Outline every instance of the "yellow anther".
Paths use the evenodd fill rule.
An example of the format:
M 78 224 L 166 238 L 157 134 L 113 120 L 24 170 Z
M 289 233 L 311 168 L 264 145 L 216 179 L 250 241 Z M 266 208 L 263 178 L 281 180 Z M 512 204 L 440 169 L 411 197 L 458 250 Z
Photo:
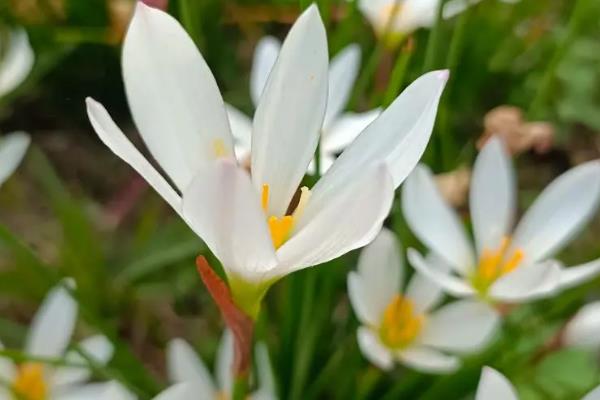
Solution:
M 45 400 L 47 397 L 47 386 L 44 379 L 44 368 L 42 364 L 36 363 L 27 363 L 20 366 L 13 384 L 12 389 L 24 400 Z
M 225 144 L 223 140 L 219 138 L 213 141 L 213 149 L 214 153 L 217 158 L 221 158 L 227 156 L 227 152 Z
M 269 185 L 267 184 L 263 184 L 261 196 L 261 204 L 264 211 L 266 212 L 268 211 L 269 199 Z
M 504 236 L 498 248 L 494 250 L 488 249 L 483 249 L 476 271 L 472 279 L 473 284 L 480 292 L 485 294 L 490 286 L 500 277 L 516 269 L 522 261 L 524 257 L 524 252 L 520 249 L 515 249 L 512 253 L 508 253 L 508 249 L 510 244 L 510 238 Z
M 381 326 L 379 331 L 380 337 L 384 344 L 392 348 L 397 349 L 402 348 L 410 344 L 420 332 L 422 328 L 425 316 L 415 313 L 413 304 L 411 300 L 397 294 L 385 309 L 382 320 Z
M 272 216 L 268 219 L 268 223 L 272 239 L 273 244 L 276 249 L 280 247 L 288 238 L 291 231 L 293 227 L 294 222 L 294 218 L 291 216 L 285 216 L 281 218 Z

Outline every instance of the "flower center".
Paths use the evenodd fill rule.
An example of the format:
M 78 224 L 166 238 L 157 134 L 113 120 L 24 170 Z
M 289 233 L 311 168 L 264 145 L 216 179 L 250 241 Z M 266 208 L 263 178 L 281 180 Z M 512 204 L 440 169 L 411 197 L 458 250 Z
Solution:
M 310 190 L 306 187 L 302 187 L 299 201 L 295 209 L 291 215 L 285 215 L 281 217 L 273 216 L 274 215 L 268 216 L 267 221 L 274 247 L 277 249 L 283 245 L 289 238 L 295 223 L 303 211 L 310 196 Z M 269 184 L 264 184 L 262 189 L 261 198 L 261 204 L 263 209 L 267 214 L 269 205 Z
M 42 364 L 38 363 L 25 363 L 19 367 L 17 375 L 13 383 L 13 390 L 24 400 L 45 400 L 47 397 L 47 386 L 44 379 L 44 369 Z
M 227 150 L 225 144 L 223 140 L 219 138 L 212 141 L 213 149 L 213 151 L 216 158 L 222 158 L 227 156 Z
M 388 305 L 384 311 L 383 318 L 379 332 L 380 337 L 383 343 L 389 347 L 395 349 L 399 349 L 405 347 L 410 344 L 421 331 L 424 323 L 424 315 L 415 312 L 413 302 L 409 299 L 397 294 Z
M 500 277 L 511 272 L 516 269 L 524 258 L 524 253 L 522 249 L 516 249 L 511 252 L 507 252 L 511 239 L 508 237 L 504 237 L 501 242 L 500 246 L 496 250 L 484 249 L 480 257 L 478 266 L 472 278 L 472 284 L 480 293 L 485 294 L 491 285 Z

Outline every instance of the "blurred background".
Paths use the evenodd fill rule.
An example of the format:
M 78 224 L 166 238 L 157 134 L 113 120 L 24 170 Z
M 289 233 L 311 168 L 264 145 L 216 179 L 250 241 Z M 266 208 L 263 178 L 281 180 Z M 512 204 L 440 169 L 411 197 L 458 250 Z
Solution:
M 171 337 L 186 337 L 211 366 L 222 329 L 220 316 L 193 268 L 195 255 L 208 253 L 202 243 L 136 173 L 99 142 L 88 121 L 83 100 L 90 95 L 104 104 L 131 139 L 143 149 L 128 110 L 120 70 L 120 45 L 136 1 L 130 0 L 0 0 L 0 55 L 6 55 L 11 31 L 26 29 L 34 56 L 33 68 L 21 85 L 0 96 L 0 134 L 21 130 L 31 133 L 33 144 L 21 168 L 0 190 L 0 337 L 8 347 L 20 347 L 28 322 L 47 290 L 64 276 L 75 277 L 81 313 L 78 336 L 100 331 L 117 343 L 116 357 L 102 373 L 129 382 L 147 399 L 165 385 L 164 346 Z M 470 168 L 479 147 L 492 132 L 503 135 L 515 157 L 519 178 L 520 207 L 524 209 L 547 183 L 569 167 L 600 156 L 600 2 L 596 0 L 523 0 L 519 2 L 480 0 L 460 13 L 443 19 L 443 5 L 434 5 L 433 21 L 401 33 L 374 27 L 360 10 L 358 1 L 318 0 L 318 5 L 328 31 L 330 56 L 354 42 L 362 49 L 361 68 L 347 109 L 359 112 L 390 104 L 403 88 L 426 70 L 451 68 L 451 77 L 442 101 L 433 137 L 424 159 L 439 176 L 438 182 L 443 193 L 459 210 L 465 211 Z M 267 343 L 281 399 L 354 399 L 441 398 L 453 392 L 458 399 L 471 394 L 477 382 L 481 365 L 490 363 L 505 370 L 526 399 L 574 399 L 599 382 L 598 355 L 571 349 L 545 354 L 546 342 L 583 303 L 600 295 L 600 280 L 567 292 L 556 300 L 531 305 L 538 315 L 523 326 L 506 325 L 497 341 L 488 350 L 467 360 L 463 369 L 453 376 L 437 377 L 399 368 L 391 373 L 382 373 L 363 359 L 356 345 L 356 321 L 346 297 L 346 275 L 355 265 L 355 252 L 321 267 L 299 272 L 277 283 L 269 293 L 257 327 L 257 337 Z M 153 5 L 165 8 L 183 24 L 209 64 L 226 101 L 252 116 L 253 107 L 249 96 L 249 78 L 255 44 L 266 34 L 282 39 L 309 0 L 154 0 Z M 590 227 L 560 257 L 569 264 L 600 257 L 600 219 L 597 215 Z M 406 228 L 397 201 L 387 224 L 399 234 L 405 247 L 419 245 Z

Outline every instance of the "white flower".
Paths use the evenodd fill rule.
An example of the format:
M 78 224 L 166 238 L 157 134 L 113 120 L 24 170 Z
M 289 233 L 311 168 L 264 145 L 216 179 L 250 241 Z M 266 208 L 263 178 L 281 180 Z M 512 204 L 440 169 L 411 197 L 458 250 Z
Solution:
M 78 395 L 60 400 L 137 400 L 137 396 L 121 384 L 115 381 L 95 385 L 90 391 L 81 391 Z M 157 395 L 151 400 L 175 400 L 214 399 L 199 396 L 196 385 L 189 383 L 180 383 L 169 387 Z
M 189 344 L 181 339 L 174 339 L 169 343 L 167 351 L 167 369 L 170 381 L 174 383 L 181 383 L 186 382 L 195 384 L 197 398 L 208 399 L 227 399 L 231 397 L 233 384 L 232 366 L 234 359 L 234 348 L 233 337 L 230 331 L 226 330 L 222 336 L 217 355 L 215 370 L 216 380 L 212 379 L 209 370 Z M 256 350 L 257 374 L 259 389 L 249 396 L 253 400 L 273 400 L 277 399 L 275 392 L 274 380 L 265 344 L 257 344 Z
M 390 26 L 392 34 L 408 34 L 420 28 L 431 28 L 435 23 L 436 19 L 436 15 L 440 0 L 359 0 L 358 5 L 359 9 L 372 25 L 376 33 L 380 35 L 384 33 L 392 15 L 394 18 Z M 451 0 L 444 4 L 443 17 L 447 19 L 451 18 L 461 13 L 469 7 L 480 2 L 482 0 Z M 506 3 L 514 3 L 519 0 L 500 0 Z M 399 9 L 394 10 L 395 6 Z
M 329 71 L 329 92 L 321 136 L 320 158 L 321 174 L 326 172 L 331 166 L 335 160 L 336 155 L 342 152 L 358 135 L 365 128 L 381 114 L 380 108 L 361 113 L 343 112 L 350 95 L 359 70 L 361 54 L 359 45 L 354 44 L 348 46 L 342 50 L 332 59 Z M 281 46 L 280 42 L 274 37 L 265 37 L 259 41 L 255 50 L 250 79 L 250 91 L 252 100 L 255 106 L 259 104 L 261 95 L 270 73 L 278 57 Z M 239 160 L 245 159 L 250 153 L 252 126 L 252 121 L 244 113 L 229 105 L 227 107 L 233 136 L 235 140 L 235 152 Z M 315 164 L 313 160 L 308 169 L 311 174 L 315 172 Z
M 65 362 L 77 366 L 56 366 L 36 361 L 26 362 L 20 365 L 16 365 L 11 361 L 5 358 L 0 358 L 0 380 L 9 384 L 11 389 L 20 394 L 27 400 L 63 400 L 72 393 L 85 390 L 87 381 L 91 375 L 90 369 L 79 365 L 85 365 L 86 361 L 82 355 L 74 350 L 66 351 L 70 341 L 75 326 L 77 313 L 77 304 L 63 286 L 58 286 L 50 291 L 32 321 L 26 340 L 24 352 L 28 355 L 39 358 L 60 359 L 64 358 Z M 84 353 L 98 363 L 103 364 L 107 363 L 112 356 L 113 350 L 112 344 L 103 336 L 93 336 L 82 341 L 78 345 Z M 0 386 L 0 400 L 12 400 L 13 396 L 9 389 Z
M 404 186 L 402 196 L 403 211 L 408 224 L 417 237 L 433 252 L 437 254 L 455 273 L 450 273 L 428 263 L 414 250 L 409 250 L 409 259 L 414 267 L 444 288 L 447 292 L 459 297 L 478 295 L 486 300 L 510 303 L 536 299 L 554 294 L 558 290 L 573 286 L 600 273 L 600 259 L 577 267 L 564 268 L 551 257 L 564 247 L 592 216 L 600 198 L 600 161 L 592 161 L 575 167 L 554 180 L 540 195 L 513 230 L 513 221 L 516 211 L 516 186 L 511 162 L 500 139 L 494 137 L 484 146 L 475 163 L 470 191 L 470 212 L 475 242 L 474 249 L 458 216 L 442 199 L 428 169 L 423 166 L 417 167 Z
M 30 136 L 23 132 L 14 132 L 0 138 L 0 186 L 12 175 L 21 162 L 30 143 Z
M 586 348 L 596 351 L 600 351 L 600 301 L 595 301 L 584 306 L 579 310 L 571 320 L 567 323 L 563 333 L 562 340 L 565 345 Z
M 506 377 L 496 370 L 489 367 L 483 367 L 481 376 L 476 395 L 474 400 L 518 400 L 519 398 L 516 390 Z M 580 400 L 600 400 L 600 386 L 598 386 Z
M 123 57 L 124 82 L 134 120 L 151 153 L 169 178 L 170 183 L 149 163 L 124 135 L 100 104 L 91 99 L 87 100 L 89 118 L 99 136 L 107 146 L 139 172 L 183 218 L 204 241 L 223 265 L 236 303 L 250 316 L 256 316 L 263 294 L 274 281 L 297 270 L 325 262 L 370 242 L 379 230 L 391 206 L 394 190 L 412 170 L 421 156 L 430 137 L 440 96 L 448 76 L 448 71 L 435 71 L 425 75 L 409 86 L 386 111 L 363 131 L 312 189 L 303 188 L 299 197 L 290 206 L 317 146 L 327 101 L 328 61 L 325 31 L 316 6 L 308 7 L 291 29 L 266 84 L 253 121 L 251 165 L 252 177 L 236 164 L 227 114 L 215 80 L 193 42 L 175 19 L 163 12 L 139 3 L 124 42 Z
M 35 57 L 26 32 L 24 29 L 15 29 L 9 33 L 8 42 L 5 47 L 6 51 L 0 61 L 0 98 L 13 90 L 23 82 L 29 74 L 33 66 Z
M 395 360 L 413 368 L 424 372 L 443 373 L 454 371 L 460 364 L 459 358 L 446 353 L 464 353 L 476 351 L 488 342 L 499 320 L 497 313 L 484 303 L 468 300 L 457 301 L 437 308 L 443 299 L 443 292 L 439 287 L 417 273 L 411 279 L 406 288 L 402 290 L 404 271 L 401 251 L 393 234 L 384 229 L 374 241 L 362 251 L 358 263 L 358 271 L 349 273 L 348 280 L 349 297 L 354 310 L 362 325 L 358 331 L 358 343 L 363 354 L 373 363 L 383 369 L 391 369 Z

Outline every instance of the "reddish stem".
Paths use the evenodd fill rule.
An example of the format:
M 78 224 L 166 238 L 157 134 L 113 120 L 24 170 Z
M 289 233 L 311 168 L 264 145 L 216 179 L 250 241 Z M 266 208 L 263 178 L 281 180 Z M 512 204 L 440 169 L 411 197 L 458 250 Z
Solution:
M 236 377 L 247 377 L 251 363 L 254 322 L 251 318 L 242 311 L 239 308 L 234 302 L 229 288 L 226 284 L 214 271 L 203 256 L 197 256 L 196 261 L 197 269 L 205 285 L 221 312 L 226 324 L 233 334 L 235 347 L 233 370 Z

